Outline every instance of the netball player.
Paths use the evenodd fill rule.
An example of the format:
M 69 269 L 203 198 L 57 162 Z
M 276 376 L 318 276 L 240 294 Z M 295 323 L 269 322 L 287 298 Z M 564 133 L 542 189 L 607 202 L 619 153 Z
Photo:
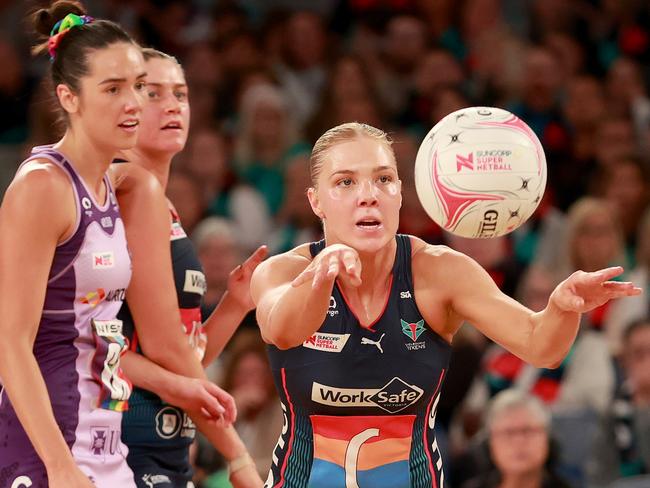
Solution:
M 206 287 L 204 275 L 196 253 L 182 226 L 172 203 L 168 201 L 167 234 L 162 241 L 154 241 L 155 232 L 142 225 L 135 227 L 132 217 L 143 208 L 132 208 L 133 201 L 122 200 L 122 191 L 118 186 L 118 199 L 122 205 L 130 248 L 134 254 L 134 279 L 125 304 L 118 316 L 123 321 L 131 339 L 131 351 L 123 357 L 124 371 L 136 386 L 130 401 L 130 407 L 123 417 L 122 438 L 129 449 L 128 460 L 138 486 L 149 487 L 154 480 L 167 486 L 185 488 L 191 485 L 192 472 L 189 459 L 189 447 L 195 435 L 195 426 L 188 413 L 195 419 L 204 433 L 229 461 L 238 463 L 231 470 L 231 480 L 236 487 L 260 487 L 262 483 L 244 446 L 232 427 L 220 428 L 206 421 L 196 408 L 196 397 L 201 405 L 204 383 L 194 384 L 191 379 L 168 372 L 139 353 L 138 338 L 133 326 L 157 328 L 163 333 L 165 323 L 175 332 L 181 320 L 186 337 L 178 334 L 177 340 L 190 344 L 195 354 L 187 360 L 199 364 L 202 358 L 207 365 L 220 352 L 243 318 L 254 307 L 249 293 L 250 275 L 266 254 L 266 248 L 260 248 L 241 266 L 231 273 L 227 291 L 214 313 L 202 325 L 200 307 Z M 187 88 L 182 68 L 174 58 L 153 49 L 143 49 L 147 74 L 146 101 L 143 108 L 137 145 L 120 156 L 129 163 L 115 165 L 112 169 L 115 178 L 120 180 L 135 166 L 148 170 L 156 177 L 162 189 L 166 188 L 172 159 L 185 145 L 189 128 L 190 109 Z M 161 248 L 166 251 L 167 266 L 156 265 L 153 261 Z M 171 260 L 174 281 L 165 286 L 169 267 L 169 241 L 171 241 Z M 151 267 L 138 267 L 138 258 L 145 255 Z
M 0 375 L 4 389 L 0 398 L 0 486 L 9 488 L 132 487 L 135 481 L 125 459 L 127 450 L 120 440 L 121 418 L 132 388 L 121 372 L 119 360 L 125 344 L 120 321 L 115 319 L 131 274 L 124 228 L 113 191 L 106 173 L 115 152 L 135 145 L 146 72 L 139 46 L 115 23 L 89 18 L 77 2 L 56 2 L 50 9 L 39 10 L 34 17 L 36 30 L 50 39 L 37 49 L 50 51 L 53 84 L 67 125 L 64 136 L 55 145 L 36 147 L 17 172 L 0 209 Z
M 307 194 L 313 211 L 323 222 L 325 240 L 301 246 L 262 263 L 253 275 L 251 289 L 263 338 L 270 343 L 270 358 L 285 415 L 285 427 L 274 453 L 274 461 L 266 487 L 440 487 L 444 485 L 441 454 L 434 435 L 435 413 L 450 354 L 450 342 L 463 321 L 468 321 L 493 340 L 537 367 L 557 367 L 576 337 L 580 315 L 613 298 L 641 293 L 633 284 L 607 281 L 623 272 L 621 268 L 611 268 L 592 273 L 576 272 L 555 288 L 544 312 L 534 313 L 500 292 L 486 272 L 470 258 L 446 247 L 430 245 L 415 237 L 396 234 L 401 198 L 400 185 L 391 144 L 383 131 L 353 122 L 328 130 L 316 143 L 311 156 L 312 185 Z

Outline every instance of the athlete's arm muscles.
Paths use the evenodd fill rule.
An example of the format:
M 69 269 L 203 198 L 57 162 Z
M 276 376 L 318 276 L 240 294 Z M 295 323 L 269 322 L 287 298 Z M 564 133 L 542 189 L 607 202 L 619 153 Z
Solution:
M 207 337 L 206 351 L 202 362 L 204 366 L 209 365 L 222 351 L 248 312 L 252 310 L 255 306 L 250 295 L 250 286 L 252 274 L 268 253 L 266 246 L 260 246 L 246 261 L 232 270 L 229 276 L 227 289 L 216 308 L 205 322 L 204 327 Z
M 572 312 L 564 312 L 550 305 L 545 312 L 535 313 L 501 292 L 487 272 L 471 258 L 448 248 L 437 246 L 427 246 L 414 255 L 414 268 L 424 279 L 418 280 L 429 288 L 423 293 L 432 294 L 434 289 L 443 296 L 449 307 L 449 313 L 469 322 L 488 337 L 524 360 L 538 367 L 556 367 L 569 350 L 578 330 L 579 314 Z
M 139 343 L 145 356 L 167 369 L 176 373 L 199 378 L 204 377 L 203 369 L 193 353 L 183 330 L 173 277 L 169 239 L 170 226 L 169 213 L 163 192 L 155 177 L 145 170 L 131 165 L 131 172 L 116 189 L 119 204 L 126 231 L 127 240 L 132 259 L 132 277 L 126 295 L 138 334 Z
M 0 377 L 20 421 L 35 449 L 49 471 L 59 469 L 74 469 L 74 462 L 70 451 L 55 420 L 46 386 L 32 350 L 43 308 L 49 272 L 57 244 L 72 233 L 76 215 L 74 196 L 70 182 L 60 169 L 51 164 L 28 163 L 23 167 L 7 190 L 0 211 L 0 345 Z
M 311 279 L 296 287 L 292 287 L 293 280 L 304 271 L 311 262 L 309 258 L 295 250 L 271 258 L 259 265 L 252 277 L 251 286 L 251 295 L 257 307 L 256 313 L 262 336 L 265 341 L 285 350 L 300 345 L 314 333 L 321 326 L 326 314 L 334 280 L 324 282 L 316 288 L 313 289 Z

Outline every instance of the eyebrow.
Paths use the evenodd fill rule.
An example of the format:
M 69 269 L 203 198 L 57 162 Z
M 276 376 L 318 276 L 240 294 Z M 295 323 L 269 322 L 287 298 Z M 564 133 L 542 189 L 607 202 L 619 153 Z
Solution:
M 147 86 L 151 86 L 159 88 L 161 88 L 166 85 L 171 85 L 175 88 L 182 88 L 187 87 L 187 83 L 164 83 L 150 82 L 146 82 Z
M 102 85 L 112 83 L 123 83 L 127 82 L 127 78 L 109 78 L 100 82 L 98 85 Z M 136 79 L 140 79 L 146 77 L 147 73 L 143 72 L 136 77 Z
M 395 167 L 386 165 L 381 165 L 383 166 L 378 166 L 372 169 L 373 173 L 375 173 L 387 170 L 397 171 Z M 330 176 L 341 175 L 352 175 L 357 173 L 357 171 L 349 170 L 340 170 L 335 172 Z

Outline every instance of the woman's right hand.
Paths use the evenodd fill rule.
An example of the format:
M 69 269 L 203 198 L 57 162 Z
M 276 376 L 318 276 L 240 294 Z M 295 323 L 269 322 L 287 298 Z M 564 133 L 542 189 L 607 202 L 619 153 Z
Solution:
M 179 375 L 174 375 L 174 382 L 161 397 L 166 402 L 182 409 L 187 412 L 201 412 L 206 418 L 216 420 L 222 419 L 227 424 L 233 423 L 236 419 L 237 413 L 234 399 L 227 392 L 211 382 L 207 380 L 195 378 L 191 378 Z
M 351 247 L 341 244 L 334 244 L 323 249 L 299 275 L 292 282 L 292 287 L 297 287 L 308 281 L 312 280 L 312 289 L 316 289 L 325 283 L 329 283 L 334 281 L 338 277 L 355 287 L 361 285 L 361 262 L 357 251 Z
M 95 486 L 87 476 L 75 465 L 71 467 L 61 468 L 53 470 L 48 470 L 48 484 L 49 488 L 95 488 Z

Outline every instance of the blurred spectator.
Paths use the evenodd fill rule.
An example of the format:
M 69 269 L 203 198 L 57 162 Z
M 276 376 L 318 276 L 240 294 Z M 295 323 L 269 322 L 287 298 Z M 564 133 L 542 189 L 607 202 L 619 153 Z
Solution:
M 167 195 L 169 200 L 173 201 L 177 212 L 188 235 L 192 233 L 194 228 L 206 212 L 206 205 L 202 196 L 202 188 L 199 182 L 190 174 L 184 171 L 177 170 L 173 170 L 170 174 L 167 189 Z
M 235 142 L 234 168 L 238 176 L 258 190 L 264 198 L 272 215 L 278 213 L 284 198 L 284 173 L 289 162 L 298 156 L 309 155 L 309 147 L 300 143 L 292 114 L 280 90 L 271 85 L 254 85 L 243 96 L 240 113 L 239 136 Z
M 311 179 L 309 169 L 309 160 L 305 157 L 294 159 L 289 165 L 285 173 L 286 195 L 283 205 L 277 216 L 275 232 L 268 236 L 269 249 L 272 254 L 285 252 L 303 243 L 320 240 L 323 234 L 321 224 L 308 203 L 306 193 L 311 184 Z
M 642 161 L 633 155 L 628 155 L 619 159 L 612 165 L 602 171 L 601 193 L 603 197 L 612 207 L 622 229 L 628 255 L 627 261 L 634 264 L 637 235 L 641 218 L 649 200 L 650 193 L 650 182 L 648 176 L 648 170 Z
M 290 15 L 285 24 L 283 40 L 283 57 L 281 63 L 277 64 L 274 69 L 288 101 L 288 109 L 300 126 L 309 119 L 316 109 L 316 104 L 324 87 L 326 75 L 325 62 L 326 35 L 322 19 L 316 14 L 305 11 L 299 11 Z
M 379 100 L 368 68 L 361 58 L 352 55 L 340 56 L 331 66 L 328 78 L 316 111 L 305 127 L 305 132 L 308 139 L 312 144 L 328 129 L 340 123 L 354 121 L 370 123 L 376 123 L 383 119 L 383 113 L 380 113 Z M 364 114 L 363 109 L 369 105 L 370 109 Z
M 3 112 L 0 122 L 0 144 L 15 144 L 24 143 L 28 137 L 28 109 L 31 97 L 36 85 L 28 76 L 16 49 L 7 39 L 0 37 L 0 57 L 3 61 L 3 68 L 0 72 L 0 102 Z
M 645 292 L 639 296 L 620 299 L 614 302 L 606 318 L 605 330 L 610 348 L 614 355 L 619 355 L 622 346 L 621 342 L 624 329 L 630 323 L 650 316 L 650 294 L 648 290 L 650 283 L 650 208 L 646 210 L 639 226 L 636 253 L 636 267 L 628 273 L 627 279 L 644 288 Z
M 534 397 L 516 390 L 507 390 L 502 392 L 493 399 L 488 412 L 486 422 L 490 458 L 493 464 L 493 469 L 464 484 L 462 488 L 569 488 L 568 484 L 555 473 L 550 444 L 550 415 L 547 409 Z
M 591 486 L 595 487 L 606 486 L 611 482 L 619 478 L 650 473 L 650 321 L 644 319 L 630 324 L 623 335 L 621 357 L 625 380 L 619 389 L 607 413 L 603 416 L 601 428 L 593 448 L 593 454 L 589 464 Z
M 192 235 L 192 239 L 197 251 L 206 279 L 207 290 L 203 298 L 202 316 L 206 319 L 214 309 L 226 290 L 229 273 L 241 262 L 242 256 L 237 247 L 234 230 L 231 223 L 226 219 L 215 217 L 208 217 L 199 224 Z
M 619 159 L 635 153 L 637 148 L 633 124 L 628 118 L 604 117 L 600 123 L 596 132 L 594 141 L 596 162 L 600 168 L 604 168 L 614 164 Z
M 374 75 L 382 102 L 389 115 L 396 116 L 404 110 L 408 101 L 408 96 L 414 86 L 413 76 L 418 65 L 424 56 L 428 45 L 426 33 L 426 26 L 420 18 L 410 15 L 397 15 L 389 20 L 386 29 L 382 63 Z
M 271 466 L 273 451 L 283 426 L 283 415 L 274 385 L 264 343 L 261 338 L 258 330 L 249 329 L 239 331 L 228 347 L 223 386 L 234 398 L 239 412 L 235 427 L 249 451 L 262 478 L 265 479 Z
M 250 186 L 238 182 L 229 167 L 230 153 L 229 145 L 223 136 L 214 129 L 204 128 L 192 133 L 188 147 L 183 156 L 183 168 L 197 180 L 202 188 L 201 195 L 206 205 L 208 214 L 228 218 L 232 223 L 236 241 L 244 252 L 249 252 L 265 242 L 271 229 L 272 224 L 266 203 L 261 195 Z

